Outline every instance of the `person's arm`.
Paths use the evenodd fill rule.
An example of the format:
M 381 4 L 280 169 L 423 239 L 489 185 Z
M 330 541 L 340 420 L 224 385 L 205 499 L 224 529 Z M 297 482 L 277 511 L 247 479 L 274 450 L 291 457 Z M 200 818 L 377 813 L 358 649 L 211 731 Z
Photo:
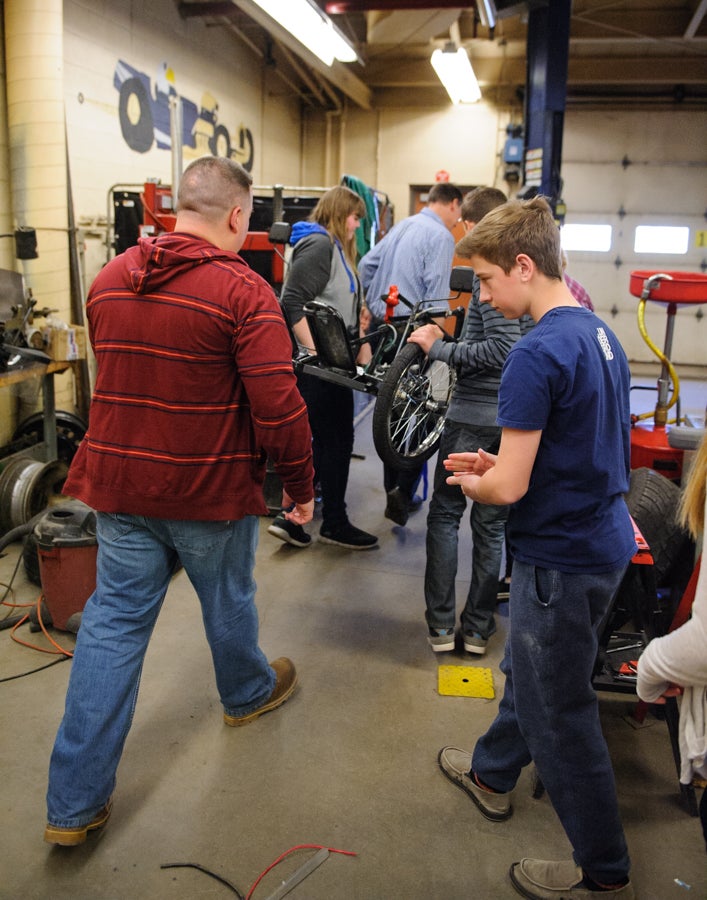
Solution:
M 373 282 L 377 281 L 376 277 L 382 261 L 384 248 L 381 240 L 367 253 L 361 259 L 358 264 L 358 274 L 365 297 L 366 305 L 372 315 L 381 320 L 385 317 L 386 307 L 380 296 L 376 296 L 372 288 Z
M 458 370 L 460 376 L 476 372 L 500 373 L 511 348 L 521 337 L 519 321 L 506 319 L 496 310 L 487 304 L 476 306 L 470 304 L 466 317 L 463 330 L 458 341 L 440 340 L 432 343 L 426 351 L 430 358 L 444 362 Z M 415 340 L 414 335 L 418 333 L 414 331 L 410 339 Z
M 423 296 L 411 299 L 438 302 L 450 297 L 450 281 L 454 252 L 454 242 L 451 233 L 447 232 L 437 241 L 431 242 L 424 253 Z
M 235 287 L 234 308 L 238 310 L 237 327 L 233 339 L 233 350 L 237 369 L 247 398 L 253 432 L 253 445 L 270 458 L 281 481 L 288 500 L 297 504 L 297 523 L 302 524 L 312 518 L 313 478 L 311 434 L 306 406 L 299 392 L 292 365 L 292 346 L 281 308 L 271 288 L 255 275 L 255 283 L 251 276 L 240 291 Z
M 503 427 L 499 452 L 496 457 L 485 452 L 452 454 L 444 461 L 444 467 L 453 473 L 447 480 L 448 484 L 460 486 L 465 495 L 479 502 L 496 505 L 507 505 L 519 501 L 528 490 L 531 475 L 543 431 L 523 431 Z
M 358 331 L 359 338 L 364 338 L 368 333 L 373 321 L 372 316 L 370 311 L 364 303 L 362 303 L 359 314 Z M 370 342 L 365 342 L 360 345 L 356 359 L 357 364 L 364 366 L 370 362 L 372 357 L 372 351 Z
M 297 338 L 303 345 L 311 349 L 313 345 L 309 329 L 304 319 L 303 304 L 315 299 L 325 290 L 331 275 L 332 246 L 327 236 L 323 234 L 315 234 L 300 239 L 295 246 L 286 281 L 283 288 L 281 299 L 282 306 Z M 300 322 L 303 327 L 297 329 Z
M 313 352 L 315 352 L 314 341 L 306 319 L 303 314 L 301 319 L 292 325 L 292 330 L 299 345 L 306 350 Z
M 691 617 L 684 625 L 669 634 L 651 641 L 638 660 L 637 694 L 646 702 L 655 702 L 671 683 L 683 686 L 707 686 L 707 563 L 703 563 L 700 570 Z
M 409 335 L 407 342 L 416 344 L 421 347 L 425 354 L 430 355 L 432 348 L 445 342 L 445 333 L 438 324 L 431 323 L 416 329 Z M 441 358 L 438 354 L 433 358 Z

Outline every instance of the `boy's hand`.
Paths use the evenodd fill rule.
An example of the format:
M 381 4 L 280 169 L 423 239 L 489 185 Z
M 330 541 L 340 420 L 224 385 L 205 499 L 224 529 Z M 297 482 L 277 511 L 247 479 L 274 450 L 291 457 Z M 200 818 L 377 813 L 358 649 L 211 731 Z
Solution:
M 482 475 L 496 464 L 497 456 L 489 453 L 480 448 L 477 452 L 452 453 L 443 462 L 444 468 L 454 473 L 454 475 L 467 475 L 472 474 L 478 476 Z M 454 482 L 448 480 L 448 483 L 460 483 Z
M 407 342 L 419 345 L 423 350 L 427 354 L 434 343 L 443 338 L 444 333 L 436 324 L 430 323 L 414 330 L 408 338 Z

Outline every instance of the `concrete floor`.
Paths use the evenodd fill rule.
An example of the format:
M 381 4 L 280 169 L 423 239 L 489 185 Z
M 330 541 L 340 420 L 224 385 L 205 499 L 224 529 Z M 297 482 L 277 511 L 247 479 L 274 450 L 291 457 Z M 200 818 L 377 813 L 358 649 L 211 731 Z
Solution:
M 506 876 L 510 864 L 521 857 L 566 858 L 570 848 L 547 798 L 532 799 L 530 771 L 524 772 L 514 796 L 515 816 L 505 824 L 485 821 L 468 798 L 444 778 L 437 766 L 437 752 L 446 744 L 470 748 L 494 717 L 503 681 L 498 668 L 508 624 L 508 604 L 498 605 L 498 630 L 484 659 L 458 653 L 435 656 L 427 646 L 423 610 L 425 507 L 402 529 L 385 520 L 381 465 L 372 448 L 369 415 L 357 428 L 356 448 L 365 458 L 352 460 L 349 496 L 352 521 L 380 536 L 379 550 L 351 553 L 315 542 L 306 550 L 292 549 L 266 534 L 268 519 L 262 519 L 257 574 L 262 646 L 270 658 L 288 654 L 297 664 L 301 687 L 283 708 L 239 730 L 224 726 L 195 594 L 183 572 L 174 577 L 148 653 L 137 709 L 119 772 L 113 815 L 108 825 L 77 849 L 60 849 L 43 843 L 47 763 L 62 711 L 70 664 L 64 663 L 32 673 L 54 659 L 13 642 L 8 629 L 0 633 L 2 688 L 2 767 L 0 897 L 15 900 L 122 900 L 127 897 L 175 900 L 234 896 L 228 887 L 192 868 L 160 868 L 169 863 L 197 863 L 235 884 L 244 897 L 261 871 L 294 845 L 318 844 L 355 852 L 356 856 L 333 854 L 291 893 L 303 900 L 488 900 L 517 897 Z M 641 900 L 707 897 L 707 862 L 698 822 L 682 808 L 665 724 L 651 716 L 640 730 L 625 720 L 635 705 L 631 696 L 601 695 L 602 717 L 615 766 L 622 814 L 633 859 L 634 884 Z M 441 696 L 437 689 L 439 664 L 490 667 L 497 699 Z M 252 894 L 266 900 L 315 850 L 298 850 L 265 877 Z M 15 602 L 33 602 L 37 593 L 20 570 L 15 580 Z M 0 581 L 9 582 L 20 547 L 12 544 L 0 564 Z M 24 625 L 15 636 L 47 646 L 47 640 Z M 468 563 L 461 563 L 457 594 L 468 588 Z M 71 649 L 73 636 L 55 630 L 54 639 Z M 469 558 L 467 525 L 462 530 L 461 559 Z

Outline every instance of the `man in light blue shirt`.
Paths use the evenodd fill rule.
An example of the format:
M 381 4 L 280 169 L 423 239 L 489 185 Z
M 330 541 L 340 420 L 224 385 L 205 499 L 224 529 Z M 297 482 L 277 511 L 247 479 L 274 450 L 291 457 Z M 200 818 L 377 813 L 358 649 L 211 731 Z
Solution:
M 419 301 L 438 301 L 449 297 L 449 284 L 455 245 L 452 229 L 460 220 L 462 193 L 454 184 L 439 182 L 430 189 L 426 208 L 397 224 L 359 262 L 359 275 L 366 294 L 366 304 L 375 320 L 383 320 L 386 310 L 385 299 L 392 284 L 397 286 L 400 295 L 412 303 Z M 423 466 L 411 472 L 400 472 L 384 465 L 384 482 L 387 498 L 385 516 L 400 526 L 405 526 L 413 501 L 414 489 L 420 477 Z M 394 310 L 394 315 L 406 315 L 410 310 L 400 303 Z
M 427 206 L 418 213 L 401 221 L 360 260 L 359 273 L 366 296 L 366 304 L 375 318 L 382 319 L 386 310 L 384 298 L 392 285 L 396 285 L 401 295 L 411 302 L 446 299 L 449 295 L 449 282 L 455 246 L 452 230 L 459 221 L 462 193 L 457 187 L 448 183 L 437 183 L 429 190 Z M 396 315 L 406 314 L 409 310 L 401 304 L 395 310 Z

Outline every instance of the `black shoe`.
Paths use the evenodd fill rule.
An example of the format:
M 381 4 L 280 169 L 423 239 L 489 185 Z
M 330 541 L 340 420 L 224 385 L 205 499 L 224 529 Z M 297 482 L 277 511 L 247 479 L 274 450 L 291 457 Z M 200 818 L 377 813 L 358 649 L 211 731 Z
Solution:
M 422 506 L 424 501 L 422 497 L 418 494 L 414 494 L 409 504 L 409 513 L 411 514 L 418 511 Z
M 408 520 L 410 509 L 410 500 L 399 487 L 395 487 L 391 491 L 387 492 L 387 501 L 384 516 L 398 525 L 404 526 Z
M 334 545 L 353 550 L 364 550 L 371 549 L 378 546 L 378 538 L 357 528 L 350 523 L 334 528 L 329 528 L 323 525 L 320 530 L 319 538 L 320 542 Z
M 311 537 L 301 526 L 286 519 L 283 514 L 278 514 L 267 529 L 269 533 L 287 543 L 300 548 L 307 547 L 311 542 Z
M 503 602 L 509 600 L 510 594 L 510 579 L 501 579 L 498 584 L 497 595 L 497 602 Z

